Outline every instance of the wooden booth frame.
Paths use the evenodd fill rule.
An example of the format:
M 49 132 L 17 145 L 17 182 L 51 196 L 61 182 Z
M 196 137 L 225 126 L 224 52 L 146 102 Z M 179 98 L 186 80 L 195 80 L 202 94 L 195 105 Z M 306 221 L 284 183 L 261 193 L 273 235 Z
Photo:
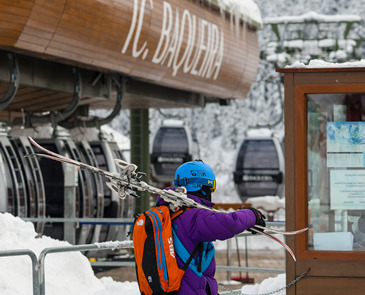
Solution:
M 341 68 L 291 69 L 280 69 L 276 71 L 284 73 L 285 99 L 285 165 L 286 179 L 285 183 L 286 197 L 286 225 L 288 231 L 308 226 L 308 175 L 307 134 L 307 94 L 356 93 L 365 93 L 365 68 Z M 286 290 L 288 295 L 299 294 L 321 295 L 328 294 L 350 294 L 365 290 L 365 252 L 353 251 L 317 251 L 308 249 L 308 233 L 287 237 L 286 241 L 294 251 L 297 258 L 295 263 L 290 256 L 286 256 L 286 270 L 287 284 L 309 269 L 305 277 Z

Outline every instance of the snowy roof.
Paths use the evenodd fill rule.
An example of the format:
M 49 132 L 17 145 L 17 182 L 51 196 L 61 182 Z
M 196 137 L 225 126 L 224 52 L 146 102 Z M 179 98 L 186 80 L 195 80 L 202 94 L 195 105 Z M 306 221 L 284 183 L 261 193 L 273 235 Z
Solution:
M 303 63 L 299 61 L 295 61 L 292 65 L 288 65 L 284 68 L 334 68 L 359 67 L 365 67 L 365 59 L 361 59 L 360 61 L 349 62 L 339 63 L 332 63 L 321 60 L 315 59 L 310 61 L 308 65 L 306 65 Z
M 248 129 L 247 132 L 247 136 L 252 138 L 255 137 L 259 138 L 266 137 L 272 137 L 273 135 L 273 131 L 267 128 L 257 128 L 253 129 Z
M 357 15 L 325 15 L 316 13 L 316 12 L 311 11 L 305 14 L 294 16 L 285 16 L 273 17 L 265 18 L 264 21 L 265 24 L 276 24 L 295 23 L 316 22 L 327 23 L 350 22 L 361 22 L 361 17 Z
M 263 23 L 260 10 L 256 3 L 252 0 L 208 0 L 208 1 L 233 15 L 250 24 L 258 28 L 263 28 Z
M 181 120 L 172 119 L 168 119 L 163 121 L 163 126 L 176 127 L 181 127 L 185 125 L 185 122 Z

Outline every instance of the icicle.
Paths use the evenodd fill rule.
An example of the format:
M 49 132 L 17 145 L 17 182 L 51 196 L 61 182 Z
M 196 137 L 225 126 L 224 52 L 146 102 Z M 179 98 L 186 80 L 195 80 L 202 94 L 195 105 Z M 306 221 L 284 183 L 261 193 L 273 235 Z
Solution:
M 236 12 L 234 16 L 235 22 L 235 28 L 236 38 L 239 39 L 239 32 L 240 22 L 240 18 L 237 12 Z
M 246 40 L 247 28 L 247 24 L 245 20 L 243 23 L 243 33 L 242 35 L 244 44 L 246 44 Z
M 230 26 L 232 32 L 233 30 L 233 16 L 230 12 Z

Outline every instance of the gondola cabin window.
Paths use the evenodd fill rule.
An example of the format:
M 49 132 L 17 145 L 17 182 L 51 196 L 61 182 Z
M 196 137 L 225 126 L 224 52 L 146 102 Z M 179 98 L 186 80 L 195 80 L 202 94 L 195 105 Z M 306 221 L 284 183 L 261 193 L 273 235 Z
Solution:
M 307 199 L 308 203 L 308 222 L 310 229 L 308 237 L 308 250 L 343 251 L 365 251 L 365 245 L 365 104 L 365 93 L 335 93 L 323 94 L 306 94 L 307 122 L 307 149 L 308 181 Z

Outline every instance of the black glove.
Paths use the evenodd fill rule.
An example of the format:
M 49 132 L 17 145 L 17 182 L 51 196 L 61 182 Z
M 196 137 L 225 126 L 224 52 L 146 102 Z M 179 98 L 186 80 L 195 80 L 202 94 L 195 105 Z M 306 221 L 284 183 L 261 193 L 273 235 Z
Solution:
M 266 217 L 258 210 L 254 208 L 250 207 L 246 208 L 244 208 L 250 210 L 255 214 L 256 220 L 255 225 L 266 226 L 264 219 L 266 219 Z M 256 234 L 258 233 L 249 229 L 246 230 L 250 231 L 252 234 Z M 256 228 L 258 230 L 262 231 L 262 229 Z

